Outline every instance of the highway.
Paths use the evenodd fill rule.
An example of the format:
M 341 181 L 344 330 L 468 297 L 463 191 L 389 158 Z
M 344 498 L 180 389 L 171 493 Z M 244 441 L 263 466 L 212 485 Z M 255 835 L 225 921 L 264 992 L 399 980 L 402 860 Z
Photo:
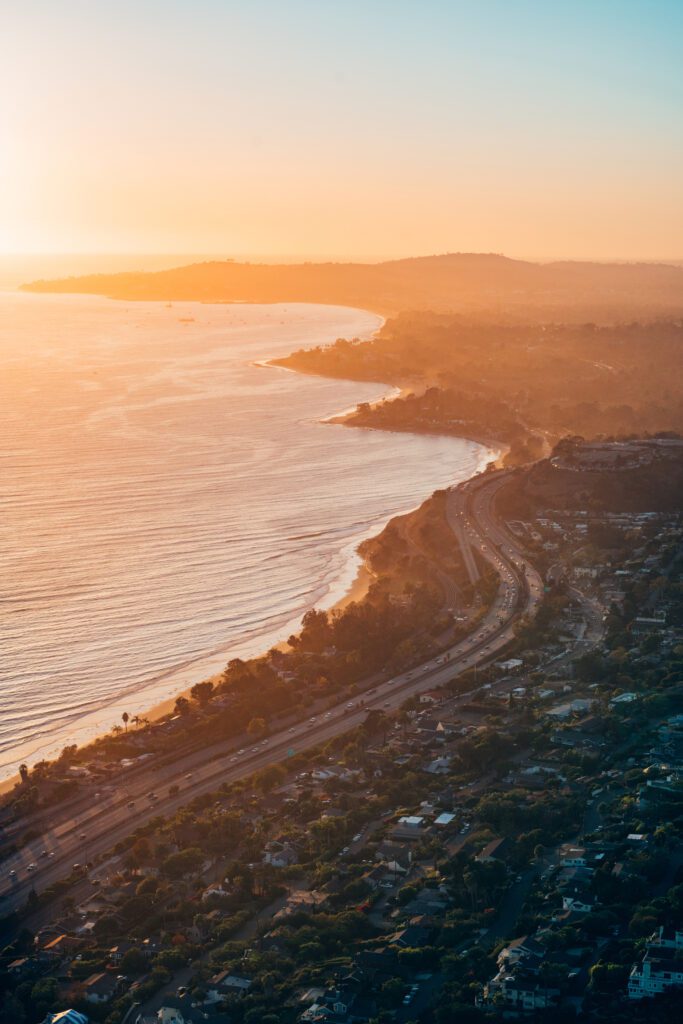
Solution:
M 237 749 L 234 740 L 207 751 L 197 751 L 181 757 L 175 765 L 153 765 L 122 782 L 114 793 L 103 788 L 90 805 L 70 814 L 0 863 L 0 913 L 5 914 L 23 907 L 32 889 L 38 892 L 70 874 L 74 865 L 96 862 L 135 829 L 157 815 L 172 813 L 198 795 L 216 790 L 224 782 L 232 782 L 270 764 L 285 761 L 288 756 L 324 742 L 363 723 L 369 709 L 396 710 L 410 696 L 451 681 L 457 674 L 494 660 L 514 637 L 515 624 L 521 616 L 532 614 L 542 597 L 544 584 L 536 571 L 526 564 L 515 539 L 495 517 L 494 501 L 497 491 L 509 477 L 509 470 L 482 474 L 449 492 L 448 513 L 456 539 L 462 538 L 494 567 L 501 580 L 494 602 L 472 633 L 428 662 L 396 676 L 305 721 L 284 728 L 256 744 L 252 741 Z M 169 787 L 180 786 L 180 793 L 171 797 Z

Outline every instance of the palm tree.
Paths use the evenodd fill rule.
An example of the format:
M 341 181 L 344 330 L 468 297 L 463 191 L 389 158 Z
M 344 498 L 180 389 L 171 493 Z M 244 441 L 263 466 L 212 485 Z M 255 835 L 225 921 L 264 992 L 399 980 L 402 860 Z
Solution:
M 122 717 L 122 721 L 124 722 L 125 731 L 127 732 L 127 727 L 129 719 L 129 715 L 128 713 L 124 711 L 121 717 Z
M 143 720 L 138 715 L 134 715 L 131 720 L 132 722 L 135 726 L 139 726 Z

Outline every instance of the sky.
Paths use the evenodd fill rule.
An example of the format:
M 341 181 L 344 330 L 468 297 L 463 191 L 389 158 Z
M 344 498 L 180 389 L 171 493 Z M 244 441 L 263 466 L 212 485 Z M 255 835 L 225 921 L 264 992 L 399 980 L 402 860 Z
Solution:
M 0 46 L 0 253 L 196 253 L 258 258 L 381 258 L 453 251 L 501 252 L 523 258 L 683 259 L 683 0 L 225 0 L 3 0 Z

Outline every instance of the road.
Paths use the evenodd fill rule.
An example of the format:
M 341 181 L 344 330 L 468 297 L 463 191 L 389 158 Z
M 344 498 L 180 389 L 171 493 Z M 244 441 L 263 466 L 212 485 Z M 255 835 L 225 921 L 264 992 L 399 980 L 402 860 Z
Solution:
M 111 851 L 114 845 L 156 815 L 172 813 L 196 796 L 216 790 L 223 782 L 232 782 L 363 724 L 369 709 L 393 710 L 409 697 L 450 682 L 457 674 L 495 659 L 514 638 L 515 624 L 522 615 L 532 614 L 542 597 L 543 585 L 539 574 L 525 562 L 516 540 L 495 517 L 494 496 L 509 477 L 509 470 L 479 475 L 449 493 L 449 518 L 457 524 L 456 536 L 465 536 L 472 547 L 497 570 L 501 582 L 494 601 L 473 633 L 423 665 L 379 683 L 360 698 L 343 701 L 324 713 L 280 730 L 258 744 L 236 750 L 235 742 L 181 756 L 175 765 L 151 766 L 125 782 L 126 792 L 101 793 L 91 806 L 69 814 L 0 864 L 0 905 L 4 915 L 25 905 L 31 891 L 38 892 L 70 874 L 74 864 L 92 863 Z M 170 786 L 182 787 L 176 796 L 169 795 Z M 462 695 L 463 703 L 470 699 L 471 693 Z

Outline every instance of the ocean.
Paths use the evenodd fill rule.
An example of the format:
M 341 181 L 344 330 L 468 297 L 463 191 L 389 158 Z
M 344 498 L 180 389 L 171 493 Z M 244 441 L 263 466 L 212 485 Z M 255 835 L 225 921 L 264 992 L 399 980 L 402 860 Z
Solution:
M 391 393 L 389 387 L 306 376 L 259 364 L 298 347 L 330 343 L 340 336 L 368 338 L 382 323 L 377 315 L 358 309 L 300 304 L 256 305 L 129 303 L 88 296 L 51 296 L 4 292 L 0 298 L 0 780 L 16 772 L 18 763 L 56 755 L 66 743 L 81 742 L 118 724 L 123 710 L 135 716 L 223 666 L 231 657 L 256 654 L 289 635 L 307 609 L 332 605 L 351 584 L 357 569 L 356 545 L 397 514 L 415 507 L 435 489 L 465 479 L 484 466 L 489 450 L 468 440 L 351 429 L 322 421 L 343 409 Z

